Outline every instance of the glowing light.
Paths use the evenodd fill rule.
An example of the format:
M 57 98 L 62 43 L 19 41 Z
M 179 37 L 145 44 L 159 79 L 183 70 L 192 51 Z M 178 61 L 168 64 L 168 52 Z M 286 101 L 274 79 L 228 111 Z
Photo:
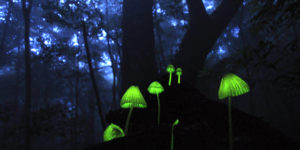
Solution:
M 221 83 L 219 88 L 218 97 L 219 99 L 223 99 L 229 97 L 238 96 L 249 92 L 250 90 L 248 84 L 246 82 L 236 75 L 231 73 L 227 74 L 222 78 Z
M 177 68 L 176 70 L 176 74 L 178 78 L 177 83 L 180 84 L 181 83 L 180 78 L 181 80 L 182 70 L 181 68 Z
M 77 47 L 79 45 L 77 36 L 78 35 L 74 34 L 71 40 L 71 45 Z
M 54 26 L 53 29 L 54 32 L 58 33 L 62 30 L 60 29 L 56 26 Z
M 232 124 L 231 105 L 231 97 L 238 96 L 249 92 L 250 90 L 250 89 L 247 83 L 239 77 L 236 75 L 231 73 L 227 73 L 221 80 L 221 81 L 218 93 L 218 97 L 219 99 L 223 99 L 228 97 L 228 118 L 229 138 L 229 150 L 233 150 L 233 143 Z
M 81 61 L 79 61 L 78 64 L 79 68 L 81 69 L 85 67 L 85 63 Z
M 170 64 L 170 65 L 167 66 L 166 71 L 167 72 L 169 73 L 169 81 L 168 85 L 171 86 L 172 77 L 172 73 L 175 72 L 175 67 L 174 66 Z
M 6 17 L 7 10 L 5 5 L 1 5 L 3 6 L 0 6 L 0 22 L 5 21 L 5 17 Z
M 187 21 L 185 20 L 180 20 L 180 24 L 183 25 L 187 24 Z
M 50 46 L 52 44 L 51 40 L 52 42 L 50 34 L 46 33 L 44 33 L 43 32 L 42 37 L 44 41 L 44 43 L 46 46 Z
M 133 109 L 134 108 L 147 108 L 147 104 L 141 92 L 140 91 L 138 86 L 130 86 L 127 90 L 122 97 L 121 102 L 120 101 L 121 108 L 125 108 L 126 109 L 130 108 L 130 110 L 128 116 L 126 120 L 125 129 L 125 134 L 127 134 L 129 124 L 129 120 L 130 120 Z
M 103 136 L 104 143 L 105 142 L 118 138 L 126 136 L 125 135 L 123 131 L 119 126 L 112 123 L 105 129 Z
M 102 40 L 106 40 L 106 38 L 107 34 L 105 30 L 102 30 L 101 34 L 98 34 L 98 39 L 102 41 Z
M 219 46 L 218 53 L 220 55 L 227 53 L 226 52 L 226 50 L 221 46 Z
M 147 108 L 147 104 L 141 92 L 140 91 L 138 86 L 130 86 L 127 90 L 122 97 L 121 102 L 120 101 L 121 108 L 125 108 L 126 109 L 135 107 L 140 108 Z
M 170 22 L 172 26 L 177 26 L 178 22 L 177 24 L 177 20 L 173 19 L 171 19 Z
M 174 144 L 174 127 L 179 124 L 179 119 L 176 119 L 172 125 L 171 139 L 171 150 L 173 150 Z
M 214 0 L 202 0 L 202 1 L 207 12 L 210 14 L 215 10 L 215 4 Z
M 160 121 L 160 103 L 159 94 L 163 92 L 164 90 L 163 86 L 157 81 L 152 82 L 149 86 L 148 89 L 147 89 L 150 94 L 153 94 L 157 96 L 158 110 L 157 117 L 157 122 L 159 127 Z
M 35 48 L 31 48 L 31 52 L 32 52 L 37 55 L 41 54 L 40 53 L 40 49 Z
M 65 56 L 59 56 L 58 59 L 59 61 L 65 63 L 66 61 L 66 60 Z
M 238 27 L 234 27 L 231 31 L 231 33 L 234 37 L 238 38 L 239 36 L 240 28 Z

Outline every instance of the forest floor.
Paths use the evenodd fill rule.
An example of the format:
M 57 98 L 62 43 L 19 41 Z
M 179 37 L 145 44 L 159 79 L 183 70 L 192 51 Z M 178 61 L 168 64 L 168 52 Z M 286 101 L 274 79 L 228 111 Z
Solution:
M 118 150 L 122 149 L 139 150 L 166 150 L 170 149 L 171 133 L 171 125 L 179 117 L 179 123 L 174 130 L 174 150 L 228 150 L 228 109 L 227 104 L 207 98 L 196 89 L 189 85 L 184 83 L 179 85 L 173 82 L 171 87 L 167 86 L 168 77 L 162 77 L 159 81 L 165 88 L 165 92 L 160 94 L 161 110 L 161 123 L 159 127 L 157 125 L 157 105 L 156 96 L 147 94 L 144 96 L 148 104 L 148 109 L 134 109 L 130 121 L 128 135 L 125 137 L 102 143 L 86 148 L 86 150 Z M 254 117 L 236 109 L 233 106 L 232 110 L 234 150 L 300 150 L 300 145 L 292 141 L 281 133 L 259 118 Z M 128 114 L 128 110 L 120 109 L 108 114 L 106 120 L 110 123 L 116 124 L 123 128 Z

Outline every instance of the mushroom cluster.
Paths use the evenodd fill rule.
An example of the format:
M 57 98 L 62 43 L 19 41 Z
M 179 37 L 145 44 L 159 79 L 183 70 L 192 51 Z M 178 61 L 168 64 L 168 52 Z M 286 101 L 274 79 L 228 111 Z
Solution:
M 168 85 L 171 86 L 172 77 L 172 73 L 175 72 L 175 67 L 171 64 L 167 66 L 166 70 L 169 74 L 169 81 Z M 178 78 L 177 83 L 180 84 L 180 79 L 182 74 L 182 70 L 180 67 L 176 69 L 176 73 L 177 77 Z

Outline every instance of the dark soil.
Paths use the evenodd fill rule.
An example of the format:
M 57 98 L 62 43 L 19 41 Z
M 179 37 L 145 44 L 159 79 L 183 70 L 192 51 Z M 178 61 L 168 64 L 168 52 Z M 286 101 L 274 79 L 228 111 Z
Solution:
M 167 86 L 168 77 L 162 77 L 159 82 L 165 87 L 165 92 L 160 95 L 161 105 L 161 123 L 158 128 L 156 120 L 157 110 L 157 101 L 155 95 L 143 94 L 148 104 L 148 109 L 134 109 L 130 122 L 129 132 L 126 137 L 117 139 L 89 147 L 85 150 L 122 150 L 126 149 L 135 150 L 166 150 L 170 149 L 171 133 L 171 125 L 178 117 L 180 121 L 179 125 L 175 127 L 174 134 L 174 150 L 228 150 L 228 105 L 220 101 L 211 100 L 207 98 L 196 89 L 184 83 L 178 85 L 174 79 L 171 87 Z M 234 143 L 234 150 L 299 150 L 300 146 L 291 140 L 262 120 L 247 114 L 232 107 Z M 122 109 L 109 113 L 106 118 L 108 122 L 116 124 L 124 128 L 128 110 Z

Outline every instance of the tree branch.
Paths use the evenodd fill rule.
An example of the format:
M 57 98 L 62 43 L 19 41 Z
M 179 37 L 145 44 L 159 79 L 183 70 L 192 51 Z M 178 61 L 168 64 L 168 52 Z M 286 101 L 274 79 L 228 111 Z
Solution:
M 211 16 L 213 23 L 216 28 L 221 30 L 218 32 L 223 32 L 224 28 L 225 28 L 232 18 L 236 13 L 238 9 L 242 3 L 243 0 L 223 0 L 223 1 L 220 5 L 214 12 Z
M 204 20 L 206 20 L 210 17 L 209 16 L 206 11 L 203 3 L 202 0 L 187 0 L 188 10 L 189 8 L 190 21 L 190 25 L 192 26 L 200 23 Z

